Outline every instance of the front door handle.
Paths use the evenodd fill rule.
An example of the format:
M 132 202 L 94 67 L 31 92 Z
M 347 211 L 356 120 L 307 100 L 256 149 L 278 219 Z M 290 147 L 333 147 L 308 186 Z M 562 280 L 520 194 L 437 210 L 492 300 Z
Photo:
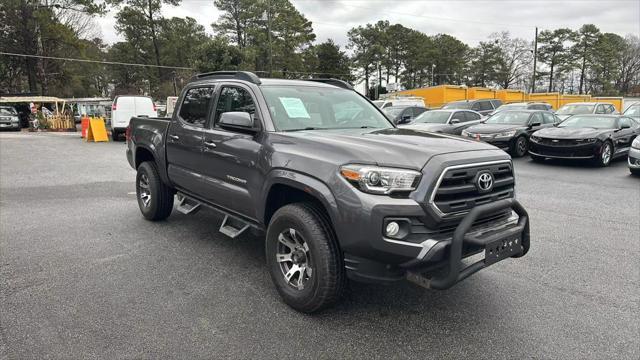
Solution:
M 204 144 L 206 147 L 211 148 L 215 148 L 217 146 L 214 142 L 210 141 L 205 141 Z
M 169 135 L 170 139 L 174 140 L 175 141 L 179 140 L 179 136 L 175 135 Z

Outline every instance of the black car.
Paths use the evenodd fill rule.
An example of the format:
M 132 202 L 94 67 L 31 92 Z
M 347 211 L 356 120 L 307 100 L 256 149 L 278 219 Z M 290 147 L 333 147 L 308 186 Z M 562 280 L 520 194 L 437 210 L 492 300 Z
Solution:
M 482 119 L 482 115 L 472 110 L 434 110 L 422 113 L 409 124 L 402 127 L 418 130 L 424 130 L 433 132 L 460 135 L 463 130 L 471 126 L 479 123 Z
M 589 159 L 600 166 L 607 166 L 613 158 L 627 154 L 634 138 L 640 134 L 640 125 L 632 118 L 620 115 L 574 115 L 561 123 L 556 127 L 541 130 L 534 133 L 530 138 L 530 156 L 535 161 L 541 161 L 547 158 Z
M 468 100 L 456 101 L 445 104 L 441 109 L 466 109 L 475 111 L 483 115 L 488 115 L 496 109 L 502 105 L 502 101 L 498 99 L 478 99 L 476 100 Z
M 472 126 L 462 131 L 462 135 L 487 142 L 504 150 L 509 152 L 513 157 L 520 157 L 525 155 L 528 151 L 529 137 L 533 132 L 546 127 L 551 127 L 559 121 L 555 115 L 547 111 L 531 110 L 509 110 L 496 113 L 480 124 Z
M 393 123 L 398 125 L 412 123 L 413 119 L 424 112 L 428 110 L 427 108 L 418 106 L 393 106 L 382 109 L 383 112 Z

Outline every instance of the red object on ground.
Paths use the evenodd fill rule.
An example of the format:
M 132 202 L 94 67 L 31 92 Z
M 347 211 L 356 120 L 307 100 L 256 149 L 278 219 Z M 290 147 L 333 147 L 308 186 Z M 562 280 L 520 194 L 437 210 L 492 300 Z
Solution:
M 89 125 L 89 118 L 87 117 L 82 117 L 81 120 L 81 136 L 82 138 L 86 138 L 87 134 L 87 130 Z

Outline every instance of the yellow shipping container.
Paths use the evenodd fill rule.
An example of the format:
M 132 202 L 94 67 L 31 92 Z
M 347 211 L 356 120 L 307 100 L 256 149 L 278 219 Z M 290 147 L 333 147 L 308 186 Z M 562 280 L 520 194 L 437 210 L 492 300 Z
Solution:
M 482 99 L 492 99 L 497 98 L 496 95 L 496 90 L 488 88 L 478 87 L 472 87 L 467 89 L 467 99 L 469 100 Z
M 527 96 L 527 101 L 534 102 L 545 102 L 551 105 L 553 109 L 558 109 L 560 101 L 560 94 L 556 92 L 554 93 L 529 93 Z
M 565 105 L 566 104 L 578 102 L 586 102 L 591 101 L 591 95 L 576 95 L 562 94 L 560 98 L 559 103 L 559 107 L 561 107 Z
M 621 97 L 595 97 L 591 98 L 591 101 L 596 102 L 602 102 L 609 103 L 613 104 L 617 111 L 622 112 L 623 110 L 623 98 Z
M 449 102 L 460 100 L 465 100 L 467 97 L 467 88 L 462 86 L 446 85 L 440 85 L 442 86 L 429 87 L 407 90 L 401 91 L 394 94 L 394 95 L 422 97 L 428 108 L 438 108 Z
M 496 98 L 501 100 L 505 104 L 507 103 L 522 102 L 526 101 L 526 93 L 520 90 L 503 89 L 496 91 Z

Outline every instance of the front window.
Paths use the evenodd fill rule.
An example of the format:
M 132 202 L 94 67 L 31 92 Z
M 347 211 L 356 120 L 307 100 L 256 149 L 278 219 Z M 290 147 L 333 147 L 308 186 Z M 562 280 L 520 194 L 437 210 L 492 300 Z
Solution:
M 445 124 L 449 118 L 452 112 L 446 111 L 429 111 L 423 113 L 414 119 L 414 123 L 424 123 L 441 124 Z
M 636 105 L 628 108 L 624 113 L 624 115 L 631 116 L 640 116 L 640 105 Z
M 559 109 L 556 113 L 556 114 L 561 115 L 566 115 L 585 114 L 589 114 L 593 113 L 595 105 L 575 104 L 569 104 L 571 105 L 566 105 Z
M 17 115 L 17 113 L 14 108 L 10 107 L 0 107 L 0 115 Z
M 447 104 L 442 107 L 444 109 L 470 109 L 471 107 L 471 103 L 466 101 L 459 101 L 457 102 L 452 102 Z
M 276 128 L 281 131 L 311 130 L 320 129 L 373 128 L 391 128 L 394 126 L 374 106 L 354 91 L 337 88 L 314 87 L 306 86 L 263 86 L 261 88 Z
M 491 117 L 487 119 L 486 124 L 503 124 L 522 125 L 526 125 L 531 114 L 527 112 L 516 112 L 506 111 L 504 112 L 500 112 L 491 116 Z
M 384 114 L 391 118 L 394 118 L 401 114 L 402 112 L 405 108 L 403 107 L 388 107 L 383 109 Z
M 558 125 L 558 127 L 575 128 L 585 128 L 608 129 L 615 128 L 615 117 L 593 116 L 572 116 Z

